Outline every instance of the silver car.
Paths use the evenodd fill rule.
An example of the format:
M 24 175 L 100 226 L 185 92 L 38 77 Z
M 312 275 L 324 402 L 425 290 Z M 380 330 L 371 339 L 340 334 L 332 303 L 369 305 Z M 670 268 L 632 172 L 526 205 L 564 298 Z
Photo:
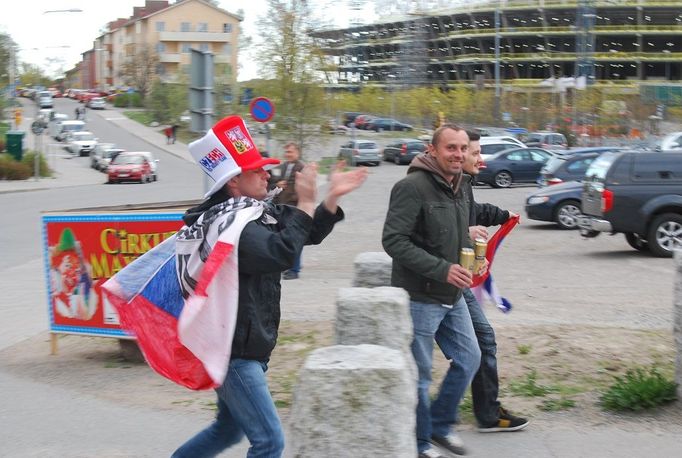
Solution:
M 378 166 L 381 164 L 382 157 L 380 149 L 376 142 L 368 140 L 352 140 L 343 144 L 340 149 L 338 155 L 338 159 L 344 159 L 349 166 L 356 166 L 362 164 L 370 164 Z

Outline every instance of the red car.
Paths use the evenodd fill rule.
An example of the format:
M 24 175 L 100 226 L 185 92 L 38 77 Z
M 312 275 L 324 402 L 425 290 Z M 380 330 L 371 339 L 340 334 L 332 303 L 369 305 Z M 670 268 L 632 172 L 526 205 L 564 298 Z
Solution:
M 107 168 L 108 179 L 107 183 L 118 183 L 126 181 L 135 181 L 144 183 L 153 181 L 153 175 L 150 163 L 144 155 L 133 153 L 121 153 L 112 160 Z

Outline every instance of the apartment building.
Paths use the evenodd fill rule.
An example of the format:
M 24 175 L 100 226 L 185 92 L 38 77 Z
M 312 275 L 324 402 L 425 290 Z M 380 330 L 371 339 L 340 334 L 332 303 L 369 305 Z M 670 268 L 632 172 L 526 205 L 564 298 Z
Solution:
M 238 15 L 224 10 L 205 0 L 179 0 L 171 4 L 167 1 L 146 0 L 144 7 L 135 7 L 131 18 L 120 18 L 109 23 L 106 32 L 95 39 L 91 55 L 94 62 L 90 80 L 83 86 L 107 90 L 126 87 L 130 84 L 124 70 L 126 64 L 147 55 L 156 60 L 155 73 L 162 81 L 175 82 L 188 79 L 191 56 L 190 49 L 213 52 L 216 78 L 228 84 L 237 80 L 237 58 L 239 29 L 242 18 Z

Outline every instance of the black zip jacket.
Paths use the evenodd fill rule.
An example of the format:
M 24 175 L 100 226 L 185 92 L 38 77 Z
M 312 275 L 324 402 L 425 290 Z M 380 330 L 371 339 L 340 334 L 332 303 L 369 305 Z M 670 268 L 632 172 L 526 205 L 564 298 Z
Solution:
M 321 204 L 316 208 L 313 218 L 295 207 L 287 205 L 268 205 L 262 217 L 247 224 L 241 234 L 238 249 L 239 283 L 239 292 L 237 322 L 232 345 L 232 358 L 248 359 L 264 361 L 268 360 L 276 344 L 280 319 L 281 273 L 293 266 L 295 258 L 305 245 L 318 244 L 331 232 L 335 224 L 345 217 L 340 207 L 334 215 Z M 186 224 L 190 225 L 197 220 L 200 215 L 214 205 L 228 199 L 228 195 L 221 190 L 197 207 L 188 210 L 183 218 Z

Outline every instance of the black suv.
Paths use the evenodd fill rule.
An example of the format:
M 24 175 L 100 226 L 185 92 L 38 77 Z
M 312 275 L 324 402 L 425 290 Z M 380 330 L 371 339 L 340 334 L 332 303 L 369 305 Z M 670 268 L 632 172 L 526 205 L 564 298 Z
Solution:
M 581 234 L 586 237 L 596 237 L 601 232 L 624 233 L 627 241 L 633 248 L 643 251 L 649 250 L 653 255 L 661 257 L 672 257 L 674 247 L 682 247 L 682 153 L 613 152 L 603 154 L 592 162 L 586 173 L 583 183 L 582 200 L 582 212 L 584 216 L 580 218 L 579 223 Z

